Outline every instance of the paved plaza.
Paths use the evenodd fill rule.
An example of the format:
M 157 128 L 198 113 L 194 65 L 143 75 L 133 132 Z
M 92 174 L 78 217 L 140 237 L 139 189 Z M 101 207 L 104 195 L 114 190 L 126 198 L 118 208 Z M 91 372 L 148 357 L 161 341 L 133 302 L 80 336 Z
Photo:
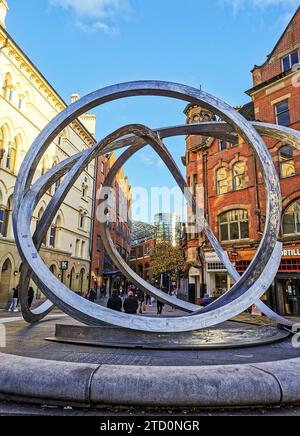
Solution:
M 56 309 L 48 318 L 37 325 L 30 326 L 24 321 L 20 313 L 11 315 L 4 311 L 0 311 L 0 321 L 5 324 L 7 336 L 6 347 L 0 350 L 4 353 L 27 357 L 69 362 L 96 364 L 141 366 L 185 366 L 222 365 L 267 362 L 292 359 L 300 357 L 300 349 L 293 348 L 291 338 L 266 346 L 233 349 L 229 350 L 150 350 L 109 348 L 49 342 L 45 339 L 54 336 L 56 323 L 70 325 L 78 323 Z M 229 321 L 217 327 L 224 328 L 244 329 L 249 325 L 243 322 Z M 173 311 L 166 305 L 163 316 L 169 317 L 183 315 L 181 311 Z M 145 316 L 156 316 L 156 306 L 154 305 Z M 262 323 L 262 319 L 253 316 L 250 321 Z M 244 317 L 249 323 L 249 315 Z M 263 318 L 265 323 L 269 321 Z

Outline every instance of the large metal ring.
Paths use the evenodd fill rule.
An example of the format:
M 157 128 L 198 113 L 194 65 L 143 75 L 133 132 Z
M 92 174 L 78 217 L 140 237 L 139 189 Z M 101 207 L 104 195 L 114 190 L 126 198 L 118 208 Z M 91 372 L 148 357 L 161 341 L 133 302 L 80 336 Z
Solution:
M 280 225 L 281 203 L 279 181 L 270 155 L 264 143 L 249 123 L 232 108 L 219 100 L 200 91 L 180 85 L 162 82 L 138 82 L 120 85 L 95 92 L 75 103 L 55 118 L 43 131 L 32 146 L 24 161 L 16 184 L 13 216 L 15 236 L 24 264 L 27 263 L 33 274 L 33 278 L 48 298 L 64 311 L 80 321 L 94 325 L 102 321 L 128 328 L 139 329 L 147 331 L 187 331 L 201 328 L 221 322 L 245 310 L 254 302 L 260 298 L 270 285 L 277 271 L 281 258 L 282 245 L 277 240 Z M 30 227 L 31 217 L 35 206 L 39 200 L 43 187 L 51 185 L 57 176 L 55 171 L 50 171 L 29 190 L 37 163 L 53 139 L 70 121 L 98 104 L 133 95 L 163 95 L 188 101 L 202 105 L 219 115 L 251 145 L 263 168 L 267 194 L 267 221 L 262 241 L 257 254 L 249 268 L 237 284 L 208 310 L 192 316 L 173 319 L 146 319 L 142 317 L 130 317 L 124 314 L 117 314 L 93 304 L 72 293 L 53 276 L 41 259 L 30 235 Z M 70 171 L 52 201 L 60 197 L 62 201 L 78 172 L 83 170 L 88 162 L 95 158 L 97 154 L 104 154 L 113 150 L 111 143 L 119 138 L 122 132 L 118 131 L 117 138 L 109 137 L 106 145 L 96 146 L 90 151 L 70 159 L 56 168 L 60 175 Z M 50 212 L 55 216 L 57 209 Z M 132 132 L 124 131 L 125 135 Z

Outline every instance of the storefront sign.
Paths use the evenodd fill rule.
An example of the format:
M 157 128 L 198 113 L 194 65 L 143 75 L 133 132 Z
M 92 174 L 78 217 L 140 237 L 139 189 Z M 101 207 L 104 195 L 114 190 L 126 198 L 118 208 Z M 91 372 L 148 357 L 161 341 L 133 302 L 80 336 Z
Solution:
M 282 253 L 282 257 L 300 257 L 300 248 L 293 248 L 289 249 L 284 249 Z
M 219 258 L 215 252 L 210 252 L 212 253 L 205 253 L 205 261 L 208 263 L 219 263 L 221 262 Z

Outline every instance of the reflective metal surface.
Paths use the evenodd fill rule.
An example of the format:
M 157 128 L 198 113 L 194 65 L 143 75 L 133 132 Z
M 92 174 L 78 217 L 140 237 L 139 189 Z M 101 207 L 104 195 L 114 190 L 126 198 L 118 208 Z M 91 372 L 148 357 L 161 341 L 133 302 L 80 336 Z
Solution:
M 17 245 L 24 264 L 21 281 L 20 298 L 24 317 L 29 322 L 37 322 L 49 312 L 54 304 L 74 318 L 88 325 L 97 325 L 102 322 L 130 329 L 148 332 L 180 332 L 197 330 L 218 324 L 239 314 L 258 301 L 270 286 L 277 272 L 281 260 L 282 244 L 277 241 L 281 219 L 281 200 L 279 180 L 270 153 L 256 130 L 261 134 L 283 139 L 299 147 L 299 133 L 288 129 L 257 123 L 253 126 L 232 108 L 220 100 L 201 91 L 182 85 L 165 82 L 134 82 L 114 86 L 97 91 L 72 104 L 49 123 L 33 144 L 24 161 L 19 174 L 14 195 L 13 223 Z M 115 164 L 105 183 L 107 186 L 111 185 L 118 170 L 130 156 L 146 144 L 150 144 L 161 157 L 186 195 L 187 200 L 197 214 L 197 223 L 204 231 L 221 260 L 226 266 L 231 275 L 237 282 L 230 291 L 208 307 L 199 311 L 199 307 L 170 297 L 145 282 L 130 269 L 115 249 L 106 225 L 101 223 L 101 232 L 105 246 L 117 267 L 133 282 L 143 290 L 156 297 L 193 314 L 175 319 L 146 318 L 117 313 L 91 303 L 74 294 L 53 276 L 41 259 L 38 252 L 42 241 L 61 204 L 75 181 L 91 160 L 127 145 L 128 149 Z M 190 191 L 185 190 L 186 184 L 176 164 L 160 138 L 182 134 L 203 134 L 236 141 L 235 131 L 251 146 L 262 168 L 266 189 L 267 215 L 264 233 L 257 255 L 244 275 L 240 277 L 209 227 L 197 210 L 196 203 Z M 144 126 L 134 125 L 124 127 L 113 133 L 92 148 L 59 164 L 31 186 L 36 167 L 47 148 L 59 133 L 75 118 L 98 105 L 121 98 L 139 95 L 157 95 L 175 98 L 202 105 L 221 117 L 226 123 L 210 123 L 180 126 L 153 131 Z M 30 231 L 30 225 L 33 212 L 43 194 L 64 175 L 64 180 L 49 204 L 32 239 Z M 27 289 L 31 275 L 39 287 L 50 300 L 35 311 L 30 311 L 27 301 Z M 289 325 L 290 323 L 272 312 L 261 303 L 257 303 L 261 309 L 279 322 Z

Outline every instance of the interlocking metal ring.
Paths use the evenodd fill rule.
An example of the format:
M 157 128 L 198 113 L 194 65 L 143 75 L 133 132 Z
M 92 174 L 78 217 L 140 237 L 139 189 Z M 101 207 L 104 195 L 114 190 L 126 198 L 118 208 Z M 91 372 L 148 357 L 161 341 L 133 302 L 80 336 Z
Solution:
M 103 322 L 125 328 L 150 332 L 180 332 L 197 330 L 215 325 L 232 318 L 247 309 L 254 303 L 265 313 L 281 324 L 292 325 L 289 321 L 276 314 L 259 301 L 261 297 L 271 285 L 281 263 L 282 245 L 278 240 L 281 220 L 281 204 L 280 183 L 270 154 L 260 134 L 283 140 L 300 149 L 300 134 L 293 130 L 271 125 L 249 122 L 230 106 L 218 99 L 202 91 L 186 86 L 169 82 L 147 81 L 121 84 L 99 90 L 75 102 L 54 118 L 40 134 L 32 145 L 23 162 L 18 176 L 14 194 L 13 224 L 16 243 L 23 262 L 19 293 L 23 315 L 26 321 L 32 323 L 40 321 L 51 311 L 54 305 L 75 319 L 88 325 L 98 325 Z M 120 167 L 136 152 L 149 143 L 163 160 L 184 193 L 197 218 L 197 225 L 202 228 L 214 249 L 236 283 L 228 292 L 205 309 L 199 310 L 199 306 L 174 299 L 149 284 L 134 273 L 128 266 L 116 250 L 106 224 L 101 220 L 100 228 L 105 248 L 120 271 L 142 290 L 163 301 L 191 313 L 179 318 L 148 318 L 118 313 L 92 303 L 73 293 L 52 274 L 39 255 L 41 244 L 60 206 L 76 180 L 93 159 L 124 147 L 128 148 L 117 161 L 106 178 L 105 185 L 111 186 Z M 207 223 L 198 212 L 195 200 L 187 187 L 186 183 L 171 155 L 163 144 L 162 139 L 171 136 L 190 134 L 197 134 L 235 141 L 237 132 L 251 147 L 261 165 L 266 191 L 266 223 L 263 236 L 257 254 L 242 277 L 237 272 Z M 90 149 L 69 158 L 50 170 L 32 185 L 36 168 L 46 150 L 61 131 L 72 121 L 96 106 L 126 97 L 147 95 L 171 97 L 200 105 L 218 115 L 224 122 L 193 124 L 153 130 L 141 125 L 132 125 L 123 127 L 110 135 Z M 65 176 L 60 186 L 51 200 L 32 238 L 30 228 L 32 216 L 35 208 L 45 192 L 63 176 Z M 28 287 L 31 276 L 48 300 L 32 312 L 28 306 Z

